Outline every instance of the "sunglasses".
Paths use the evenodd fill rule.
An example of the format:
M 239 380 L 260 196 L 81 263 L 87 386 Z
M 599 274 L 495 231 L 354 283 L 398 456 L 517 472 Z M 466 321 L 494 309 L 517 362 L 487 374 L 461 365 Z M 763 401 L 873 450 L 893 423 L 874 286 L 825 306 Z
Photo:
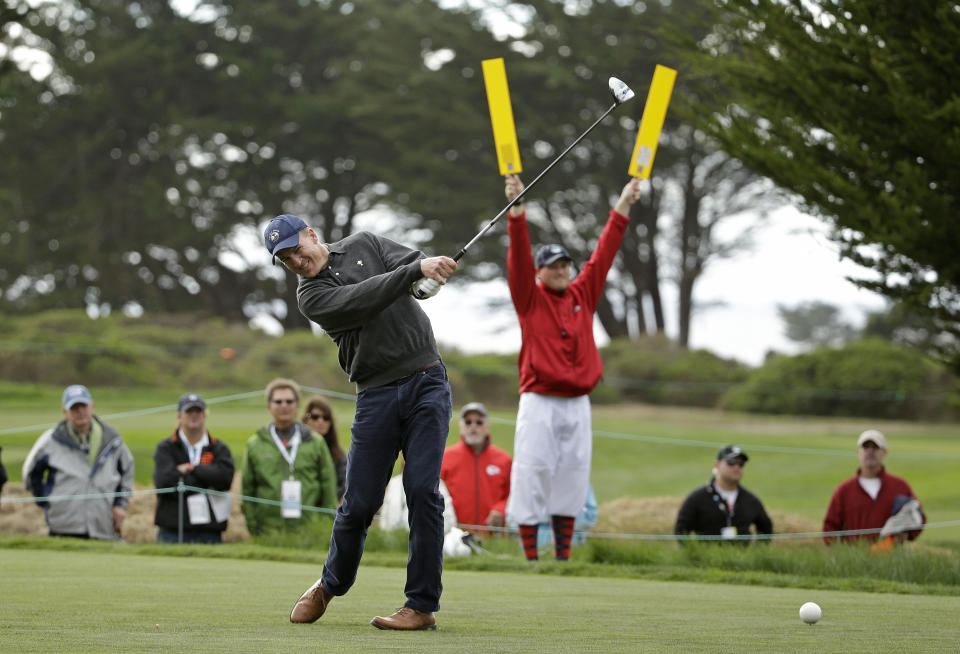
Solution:
M 332 418 L 328 415 L 320 413 L 309 413 L 306 417 L 313 420 L 318 420 L 322 419 L 329 422 Z
M 727 464 L 731 466 L 735 466 L 744 467 L 746 462 L 741 459 L 737 458 L 728 458 L 724 460 Z
M 296 403 L 297 401 L 294 399 L 274 399 L 273 398 L 272 403 L 277 405 L 286 404 L 291 405 Z

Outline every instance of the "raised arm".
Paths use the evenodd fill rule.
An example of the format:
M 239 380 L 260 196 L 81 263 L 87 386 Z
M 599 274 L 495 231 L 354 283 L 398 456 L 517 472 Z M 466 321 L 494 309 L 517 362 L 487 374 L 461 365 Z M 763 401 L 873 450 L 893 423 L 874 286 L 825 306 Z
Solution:
M 529 311 L 532 305 L 536 283 L 536 272 L 532 253 L 528 227 L 525 217 L 525 210 L 521 204 L 515 204 L 508 212 L 508 225 L 509 243 L 507 259 L 508 282 L 514 307 L 519 315 L 523 315 Z M 505 179 L 505 194 L 509 202 L 523 190 L 523 184 L 516 175 L 508 175 Z

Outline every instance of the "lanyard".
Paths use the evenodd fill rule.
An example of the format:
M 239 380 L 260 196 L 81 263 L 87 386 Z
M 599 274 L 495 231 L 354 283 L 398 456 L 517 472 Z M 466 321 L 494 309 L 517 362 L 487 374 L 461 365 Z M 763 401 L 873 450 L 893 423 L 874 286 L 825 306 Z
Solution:
M 179 431 L 179 436 L 187 451 L 190 463 L 195 467 L 199 465 L 200 463 L 203 448 L 208 442 L 207 434 L 204 431 L 204 435 L 200 440 L 196 446 L 193 446 L 186 437 L 181 428 Z
M 712 490 L 714 498 L 717 503 L 718 509 L 726 516 L 727 526 L 731 526 L 734 515 L 734 508 L 732 504 L 728 503 L 727 499 L 722 495 L 713 483 L 710 483 L 710 489 Z
M 276 431 L 275 426 L 271 424 L 270 431 L 272 437 L 281 454 L 288 464 L 291 479 L 293 478 L 294 468 L 294 462 L 297 456 L 297 452 L 300 442 L 300 432 L 299 425 L 295 423 L 295 429 L 294 436 L 290 439 L 291 447 L 289 453 L 284 446 Z

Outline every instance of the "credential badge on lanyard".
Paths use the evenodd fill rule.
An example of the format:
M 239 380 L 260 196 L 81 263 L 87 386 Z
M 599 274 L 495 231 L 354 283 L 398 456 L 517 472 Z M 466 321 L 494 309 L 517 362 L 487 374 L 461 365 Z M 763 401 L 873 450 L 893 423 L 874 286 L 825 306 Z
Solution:
M 288 464 L 289 470 L 289 479 L 281 481 L 281 515 L 285 518 L 300 518 L 302 514 L 301 503 L 301 494 L 302 486 L 299 480 L 294 479 L 294 464 L 301 439 L 299 425 L 295 425 L 294 435 L 291 439 L 291 450 L 287 451 L 277 433 L 274 425 L 270 425 L 270 433 L 281 454 Z

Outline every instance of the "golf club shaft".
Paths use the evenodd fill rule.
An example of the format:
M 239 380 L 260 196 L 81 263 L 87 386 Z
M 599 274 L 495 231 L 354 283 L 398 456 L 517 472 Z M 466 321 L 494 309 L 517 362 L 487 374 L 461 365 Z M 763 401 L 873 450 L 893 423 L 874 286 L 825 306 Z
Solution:
M 510 208 L 520 202 L 523 198 L 544 175 L 550 170 L 620 104 L 615 101 L 603 114 L 561 153 L 535 178 L 514 198 L 472 239 L 465 245 L 461 249 L 457 254 L 452 257 L 455 261 L 459 261 L 471 246 L 489 231 Z

